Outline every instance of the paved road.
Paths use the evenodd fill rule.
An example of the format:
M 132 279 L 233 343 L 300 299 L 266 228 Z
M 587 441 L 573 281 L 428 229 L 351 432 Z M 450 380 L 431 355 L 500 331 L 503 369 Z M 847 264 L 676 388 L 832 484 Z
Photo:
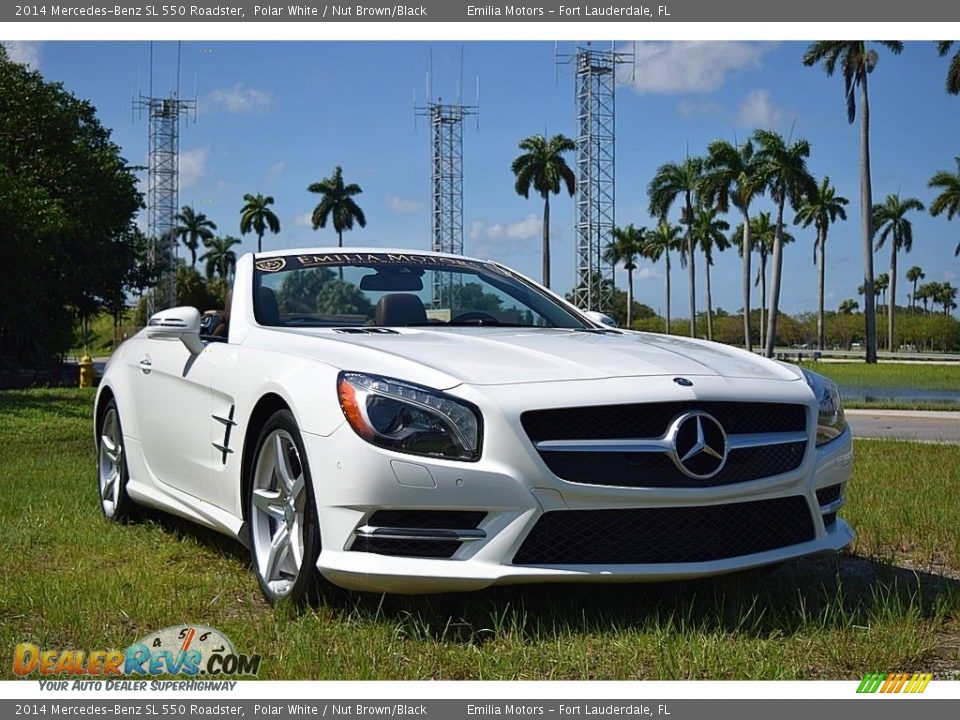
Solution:
M 960 443 L 960 412 L 873 410 L 850 410 L 844 411 L 855 437 L 901 439 L 934 442 Z

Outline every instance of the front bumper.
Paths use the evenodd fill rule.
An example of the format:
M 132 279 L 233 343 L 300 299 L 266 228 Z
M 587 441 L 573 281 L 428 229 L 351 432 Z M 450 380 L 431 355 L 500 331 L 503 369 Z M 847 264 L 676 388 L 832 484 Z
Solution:
M 733 572 L 800 557 L 836 552 L 854 540 L 852 528 L 835 514 L 840 503 L 833 499 L 827 506 L 817 498 L 817 490 L 836 488 L 839 496 L 852 471 L 852 443 L 849 431 L 822 448 L 814 448 L 811 435 L 803 462 L 792 472 L 731 485 L 697 488 L 654 488 L 587 485 L 567 482 L 551 474 L 514 418 L 519 416 L 505 392 L 490 400 L 491 391 L 472 394 L 469 387 L 462 394 L 482 407 L 486 425 L 484 457 L 474 464 L 405 455 L 377 448 L 363 441 L 345 424 L 328 437 L 304 434 L 318 505 L 322 542 L 318 568 L 327 579 L 348 589 L 398 593 L 424 593 L 477 590 L 493 585 L 541 582 L 625 582 L 675 580 Z M 558 564 L 515 564 L 515 556 L 543 514 L 554 512 L 656 508 L 712 508 L 775 500 L 781 498 L 802 498 L 810 512 L 813 533 L 803 542 L 728 557 L 688 562 Z M 485 514 L 472 536 L 464 535 L 448 558 L 411 557 L 359 551 L 360 539 L 372 537 L 371 520 L 378 511 L 405 509 L 435 511 L 478 511 Z M 794 385 L 795 401 L 808 403 L 800 387 Z M 714 396 L 729 397 L 730 386 L 724 388 Z M 660 391 L 645 386 L 646 395 Z

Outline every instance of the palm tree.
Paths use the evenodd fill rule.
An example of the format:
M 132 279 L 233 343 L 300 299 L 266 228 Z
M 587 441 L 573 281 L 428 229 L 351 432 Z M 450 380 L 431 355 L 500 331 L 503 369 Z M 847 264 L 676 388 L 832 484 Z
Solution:
M 913 289 L 911 296 L 911 303 L 910 307 L 912 312 L 915 312 L 917 295 L 917 282 L 925 278 L 925 274 L 919 266 L 913 266 L 906 272 L 906 279 L 912 283 Z
M 196 213 L 191 206 L 184 205 L 179 214 L 175 216 L 175 220 L 178 224 L 175 229 L 176 236 L 182 239 L 186 247 L 191 251 L 191 267 L 195 267 L 198 249 L 201 241 L 205 244 L 213 237 L 213 232 L 218 227 L 203 213 Z
M 818 267 L 818 294 L 817 349 L 822 351 L 825 346 L 824 300 L 825 290 L 825 247 L 829 226 L 838 219 L 846 220 L 845 206 L 849 203 L 847 198 L 836 194 L 836 190 L 830 183 L 829 177 L 825 176 L 813 194 L 804 201 L 798 210 L 794 223 L 807 227 L 812 223 L 817 231 L 814 250 L 814 262 Z
M 915 292 L 915 298 L 921 300 L 924 306 L 924 315 L 928 314 L 928 302 L 936 297 L 939 285 L 939 283 L 933 282 L 929 282 L 921 285 Z
M 212 278 L 215 274 L 227 280 L 232 280 L 236 266 L 236 254 L 232 247 L 241 243 L 240 239 L 230 236 L 221 237 L 217 235 L 206 244 L 208 251 L 198 258 L 206 263 L 205 272 L 207 279 Z
M 690 307 L 690 337 L 696 337 L 696 317 L 695 258 L 694 254 L 695 240 L 692 228 L 694 216 L 693 198 L 699 190 L 703 167 L 703 158 L 688 157 L 681 163 L 667 163 L 659 167 L 655 175 L 648 185 L 649 213 L 664 221 L 676 199 L 682 195 L 684 200 L 682 217 L 687 229 L 686 241 L 688 262 L 689 301 Z
M 910 252 L 912 248 L 912 222 L 905 216 L 910 210 L 923 211 L 925 206 L 917 199 L 912 197 L 901 200 L 899 194 L 889 194 L 883 204 L 874 205 L 872 222 L 875 232 L 879 234 L 876 244 L 876 251 L 880 250 L 886 241 L 890 239 L 891 256 L 889 276 L 890 301 L 887 305 L 888 327 L 888 351 L 892 352 L 895 346 L 894 336 L 896 301 L 897 260 L 899 251 Z
M 828 76 L 832 76 L 839 61 L 844 80 L 844 88 L 848 123 L 852 124 L 856 116 L 856 89 L 860 89 L 860 164 L 862 249 L 864 261 L 864 283 L 867 289 L 865 300 L 866 363 L 876 363 L 876 321 L 872 290 L 874 275 L 873 268 L 872 193 L 870 169 L 868 76 L 877 65 L 878 55 L 876 51 L 867 47 L 866 41 L 819 41 L 809 45 L 802 62 L 808 67 L 822 62 Z M 903 51 L 903 43 L 898 41 L 879 41 L 881 45 L 898 54 Z
M 519 148 L 525 152 L 516 158 L 511 165 L 511 169 L 515 176 L 515 192 L 528 199 L 531 186 L 544 200 L 542 239 L 542 278 L 544 287 L 550 288 L 550 256 L 549 235 L 550 213 L 549 198 L 551 194 L 560 194 L 562 182 L 571 197 L 574 193 L 576 185 L 574 173 L 562 155 L 576 148 L 574 141 L 561 134 L 557 134 L 547 140 L 545 136 L 540 134 L 527 137 L 520 141 Z
M 722 251 L 730 247 L 730 243 L 725 234 L 729 229 L 729 223 L 722 219 L 718 218 L 718 211 L 716 207 L 705 208 L 701 207 L 696 210 L 694 219 L 693 230 L 696 241 L 704 255 L 705 261 L 707 312 L 707 340 L 713 340 L 713 322 L 711 276 L 710 268 L 713 264 L 713 250 Z
M 958 50 L 951 60 L 948 70 L 946 81 L 946 92 L 956 95 L 960 94 L 960 50 Z M 941 57 L 947 55 L 954 41 L 938 41 L 938 53 Z
M 267 229 L 274 234 L 280 233 L 280 221 L 269 207 L 275 202 L 273 197 L 260 194 L 253 195 L 248 193 L 244 195 L 245 205 L 241 208 L 240 231 L 242 235 L 248 234 L 251 230 L 257 234 L 258 239 L 257 252 L 262 252 L 262 238 Z
M 887 309 L 885 310 L 889 315 L 889 308 L 886 301 L 886 293 L 890 285 L 890 278 L 889 273 L 880 273 L 876 278 L 874 284 L 875 294 L 878 294 L 880 298 L 879 305 Z
M 859 309 L 859 303 L 855 299 L 849 298 L 842 301 L 839 306 L 838 311 L 842 314 L 851 314 Z
M 940 171 L 935 174 L 928 183 L 928 187 L 943 189 L 930 205 L 930 212 L 932 216 L 937 216 L 946 211 L 948 221 L 952 220 L 955 216 L 960 215 L 960 156 L 955 158 L 957 165 L 957 173 L 952 173 L 945 171 Z M 960 242 L 955 250 L 955 256 L 960 256 Z
M 342 169 L 339 165 L 334 168 L 331 176 L 308 186 L 308 191 L 322 195 L 321 201 L 315 207 L 312 214 L 312 229 L 325 228 L 328 220 L 332 218 L 333 227 L 338 236 L 338 248 L 343 246 L 342 236 L 344 230 L 352 230 L 355 221 L 361 227 L 365 227 L 366 221 L 364 213 L 354 200 L 353 197 L 362 193 L 361 187 L 353 182 L 345 186 L 342 175 Z
M 938 291 L 934 298 L 934 302 L 943 305 L 944 315 L 948 316 L 952 310 L 957 308 L 956 300 L 958 293 L 958 289 L 952 286 L 949 282 L 939 283 Z
M 767 260 L 772 252 L 774 246 L 776 233 L 776 226 L 771 220 L 771 215 L 767 212 L 762 212 L 751 219 L 751 241 L 759 256 L 759 263 L 756 277 L 753 281 L 754 286 L 760 286 L 760 295 L 759 310 L 760 314 L 759 333 L 760 346 L 765 346 L 765 316 L 767 302 L 766 277 Z M 738 226 L 731 238 L 732 243 L 737 244 L 742 254 L 742 228 Z M 782 243 L 787 244 L 793 243 L 794 237 L 785 231 L 782 235 Z
M 661 220 L 655 229 L 647 233 L 641 246 L 640 254 L 653 262 L 657 262 L 661 256 L 665 258 L 665 333 L 670 334 L 671 321 L 670 286 L 670 251 L 677 249 L 681 242 L 680 238 L 681 228 L 671 224 L 665 220 Z
M 761 173 L 761 166 L 755 155 L 753 143 L 749 141 L 738 147 L 724 140 L 717 140 L 708 144 L 708 156 L 705 162 L 705 173 L 702 184 L 705 201 L 709 204 L 715 204 L 721 212 L 728 212 L 730 203 L 739 210 L 743 218 L 741 248 L 746 248 L 745 252 L 741 251 L 743 262 L 742 293 L 744 325 L 744 339 L 746 350 L 753 351 L 750 327 L 751 262 L 752 246 L 750 233 L 751 227 L 749 210 L 752 200 L 765 191 Z
M 636 268 L 636 259 L 641 253 L 647 230 L 644 226 L 637 230 L 632 223 L 625 228 L 614 227 L 613 232 L 613 240 L 607 245 L 603 258 L 612 265 L 622 264 L 628 275 L 627 295 L 626 328 L 632 328 L 633 297 L 633 272 Z
M 763 168 L 763 176 L 777 208 L 776 234 L 773 248 L 769 306 L 768 310 L 765 352 L 766 357 L 772 358 L 776 341 L 780 288 L 783 262 L 782 254 L 783 240 L 783 215 L 787 202 L 794 209 L 816 191 L 816 184 L 806 167 L 806 159 L 810 153 L 810 145 L 804 138 L 789 144 L 776 132 L 758 129 L 753 136 L 759 148 L 758 155 Z

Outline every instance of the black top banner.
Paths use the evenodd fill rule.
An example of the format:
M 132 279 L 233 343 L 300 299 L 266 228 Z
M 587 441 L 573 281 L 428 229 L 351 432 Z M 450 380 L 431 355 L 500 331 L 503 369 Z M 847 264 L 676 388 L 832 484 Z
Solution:
M 228 0 L 219 2 L 206 0 L 181 4 L 163 4 L 133 0 L 74 0 L 70 2 L 38 2 L 0 6 L 0 22 L 391 22 L 737 22 L 937 22 L 944 23 L 960 21 L 960 3 L 940 0 L 877 0 L 867 3 L 850 0 L 806 0 L 801 3 L 764 0 L 661 0 L 656 4 L 615 0 L 591 0 L 565 3 L 545 2 L 513 3 L 453 0 L 426 0 L 397 4 L 380 1 L 340 2 L 295 2 Z

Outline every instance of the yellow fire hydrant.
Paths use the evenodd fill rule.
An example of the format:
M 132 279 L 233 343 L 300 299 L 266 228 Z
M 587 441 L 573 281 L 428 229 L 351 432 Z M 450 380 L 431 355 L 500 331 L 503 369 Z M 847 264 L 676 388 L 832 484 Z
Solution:
M 79 362 L 80 373 L 79 378 L 79 387 L 81 388 L 92 387 L 94 379 L 94 367 L 92 359 L 89 355 L 84 355 Z

